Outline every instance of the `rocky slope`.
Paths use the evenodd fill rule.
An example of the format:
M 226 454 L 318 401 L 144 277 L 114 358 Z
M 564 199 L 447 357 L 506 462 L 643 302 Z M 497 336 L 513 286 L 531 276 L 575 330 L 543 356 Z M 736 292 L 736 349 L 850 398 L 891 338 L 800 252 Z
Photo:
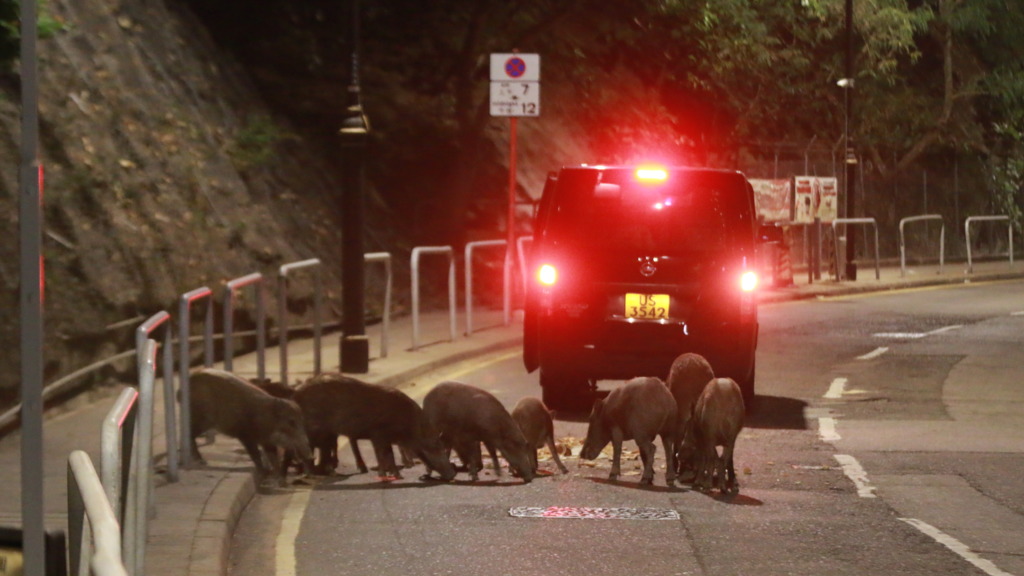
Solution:
M 337 169 L 293 133 L 287 121 L 265 106 L 244 71 L 215 47 L 196 18 L 170 3 L 135 0 L 52 0 L 45 6 L 67 29 L 39 43 L 41 159 L 46 168 L 44 210 L 46 381 L 133 345 L 133 328 L 158 310 L 176 311 L 178 295 L 204 285 L 216 290 L 223 281 L 257 271 L 276 279 L 278 265 L 317 256 L 324 260 L 328 292 L 338 300 L 339 232 L 332 214 L 338 210 Z M 0 408 L 13 403 L 19 387 L 18 308 L 18 172 L 20 137 L 20 94 L 15 75 L 5 75 L 0 90 L 0 228 L 7 241 L 0 245 Z M 300 283 L 292 289 L 299 312 L 310 290 Z

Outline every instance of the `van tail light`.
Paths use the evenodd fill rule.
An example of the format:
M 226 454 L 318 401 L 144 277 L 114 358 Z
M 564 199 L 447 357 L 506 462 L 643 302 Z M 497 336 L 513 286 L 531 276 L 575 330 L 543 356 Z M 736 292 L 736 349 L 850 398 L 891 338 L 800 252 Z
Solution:
M 749 270 L 744 270 L 741 274 L 739 282 L 740 292 L 740 313 L 742 317 L 746 319 L 753 318 L 756 314 L 756 291 L 758 284 L 758 277 L 755 271 Z M 746 263 L 744 258 L 744 265 Z
M 537 281 L 543 286 L 550 287 L 557 283 L 558 275 L 556 268 L 550 264 L 544 264 L 539 267 L 537 274 Z

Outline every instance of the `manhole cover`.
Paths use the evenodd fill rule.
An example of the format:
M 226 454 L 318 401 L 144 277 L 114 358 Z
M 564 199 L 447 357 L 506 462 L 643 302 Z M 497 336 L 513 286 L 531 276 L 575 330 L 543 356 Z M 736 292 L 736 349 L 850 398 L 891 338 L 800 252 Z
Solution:
M 510 516 L 522 518 L 558 518 L 581 519 L 618 519 L 641 520 L 680 520 L 680 515 L 673 509 L 651 508 L 599 508 L 577 507 L 514 507 L 509 510 Z

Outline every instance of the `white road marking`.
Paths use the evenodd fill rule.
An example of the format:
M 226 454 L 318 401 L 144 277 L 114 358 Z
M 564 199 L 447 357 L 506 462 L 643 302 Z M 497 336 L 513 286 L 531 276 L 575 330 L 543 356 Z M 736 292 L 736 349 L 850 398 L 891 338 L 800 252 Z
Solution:
M 828 442 L 832 442 L 840 440 L 841 436 L 836 432 L 835 421 L 832 417 L 821 417 L 818 419 L 819 423 L 819 435 L 822 440 Z
M 962 327 L 962 325 L 954 325 L 944 327 L 924 333 L 914 333 L 906 332 L 902 333 L 898 332 L 888 333 L 876 333 L 872 335 L 877 338 L 904 339 L 916 339 L 938 334 L 957 329 Z
M 931 335 L 935 335 L 950 331 L 961 328 L 963 325 L 951 325 L 928 332 L 924 335 L 928 336 Z
M 858 360 L 869 360 L 880 356 L 886 353 L 890 349 L 887 347 L 879 347 L 874 350 L 866 354 L 857 357 Z
M 839 377 L 833 380 L 827 392 L 823 397 L 827 399 L 837 399 L 842 397 L 844 391 L 844 387 L 848 379 Z
M 1014 316 L 1024 316 L 1024 311 L 1015 311 L 1017 312 L 1013 312 L 1009 315 Z
M 981 557 L 972 551 L 966 545 L 931 525 L 919 520 L 911 518 L 900 518 L 900 520 L 909 524 L 935 540 L 990 576 L 1014 576 L 998 568 L 994 563 Z
M 841 466 L 845 474 L 854 483 L 857 488 L 858 495 L 863 498 L 875 498 L 875 488 L 869 484 L 866 472 L 855 458 L 849 455 L 843 454 L 835 454 L 834 457 Z

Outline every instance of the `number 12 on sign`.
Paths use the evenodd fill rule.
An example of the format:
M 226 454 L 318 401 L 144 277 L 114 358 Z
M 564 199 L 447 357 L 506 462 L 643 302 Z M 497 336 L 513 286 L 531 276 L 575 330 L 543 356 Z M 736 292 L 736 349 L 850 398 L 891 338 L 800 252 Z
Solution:
M 540 115 L 540 91 L 539 82 L 491 82 L 490 91 L 490 116 L 534 117 Z

